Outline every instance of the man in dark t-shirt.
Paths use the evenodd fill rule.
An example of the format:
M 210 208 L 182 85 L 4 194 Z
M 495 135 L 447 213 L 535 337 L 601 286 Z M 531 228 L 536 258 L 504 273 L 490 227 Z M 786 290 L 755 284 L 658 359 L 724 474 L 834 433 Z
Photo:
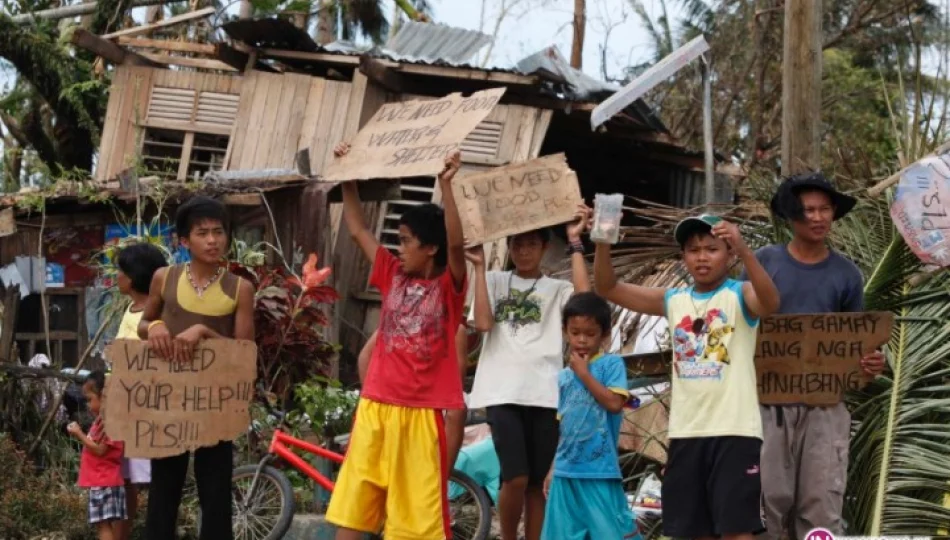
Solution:
M 803 405 L 761 406 L 764 437 L 761 460 L 761 472 L 767 532 L 764 537 L 770 540 L 782 538 L 787 527 L 788 538 L 801 538 L 813 528 L 825 528 L 836 534 L 843 534 L 842 511 L 847 471 L 850 436 L 850 414 L 843 402 L 831 407 L 816 407 Z M 777 286 L 781 299 L 779 314 L 794 314 L 864 311 L 863 279 L 860 271 L 853 262 L 828 247 L 826 241 L 833 222 L 847 214 L 855 205 L 856 199 L 839 192 L 819 173 L 792 176 L 781 184 L 770 204 L 775 216 L 788 221 L 793 231 L 793 239 L 788 245 L 768 245 L 757 251 L 756 256 Z M 881 352 L 873 352 L 860 361 L 864 371 L 871 376 L 879 376 L 885 365 Z

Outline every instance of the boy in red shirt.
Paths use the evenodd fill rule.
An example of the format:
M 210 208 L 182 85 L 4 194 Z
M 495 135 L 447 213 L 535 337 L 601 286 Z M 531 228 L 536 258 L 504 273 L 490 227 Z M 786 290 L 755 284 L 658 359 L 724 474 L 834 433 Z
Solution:
M 82 387 L 90 411 L 96 418 L 87 436 L 76 422 L 70 423 L 67 428 L 68 433 L 83 443 L 79 473 L 78 486 L 89 489 L 89 523 L 96 526 L 99 540 L 113 540 L 121 536 L 121 522 L 128 518 L 126 499 L 125 482 L 122 474 L 121 465 L 124 449 L 123 442 L 113 441 L 106 436 L 100 413 L 102 398 L 105 385 L 105 373 L 96 370 L 87 378 Z
M 448 521 L 447 482 L 450 469 L 442 410 L 464 409 L 454 335 L 462 323 L 466 286 L 466 264 L 461 223 L 450 183 L 460 166 L 460 153 L 456 151 L 446 157 L 445 168 L 438 176 L 445 211 L 432 204 L 418 205 L 400 217 L 398 258 L 381 245 L 364 222 L 356 183 L 343 183 L 343 216 L 349 232 L 373 266 L 370 281 L 382 293 L 382 308 L 377 341 L 366 376 L 347 454 L 327 512 L 327 521 L 339 527 L 336 540 L 358 540 L 363 532 L 378 533 L 385 519 L 384 537 L 388 540 L 440 540 L 452 537 Z M 337 158 L 346 154 L 350 147 L 344 143 L 335 148 Z

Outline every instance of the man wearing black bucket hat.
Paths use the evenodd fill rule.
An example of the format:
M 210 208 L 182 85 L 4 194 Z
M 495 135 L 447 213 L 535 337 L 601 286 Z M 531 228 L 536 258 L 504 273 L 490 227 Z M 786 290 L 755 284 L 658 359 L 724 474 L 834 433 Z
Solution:
M 843 402 L 829 408 L 794 405 L 761 407 L 764 438 L 761 462 L 761 474 L 768 539 L 779 539 L 788 531 L 789 538 L 800 539 L 812 529 L 822 527 L 836 534 L 843 534 L 842 509 L 846 480 L 850 434 L 850 414 Z M 807 173 L 790 177 L 780 185 L 771 202 L 771 210 L 775 216 L 788 222 L 793 232 L 793 240 L 786 245 L 769 245 L 757 251 L 756 256 L 776 284 L 781 296 L 780 314 L 793 314 L 864 311 L 863 277 L 854 263 L 828 247 L 827 239 L 834 221 L 843 217 L 855 207 L 856 199 L 840 192 L 820 173 Z M 861 359 L 862 368 L 870 375 L 877 376 L 884 368 L 884 357 L 879 351 Z

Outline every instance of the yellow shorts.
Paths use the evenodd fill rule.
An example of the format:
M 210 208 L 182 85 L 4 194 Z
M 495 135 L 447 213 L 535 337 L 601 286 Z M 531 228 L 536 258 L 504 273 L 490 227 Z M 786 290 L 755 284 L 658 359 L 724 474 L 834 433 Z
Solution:
M 447 486 L 448 473 L 444 422 L 441 410 L 406 407 L 384 404 L 361 398 L 358 406 L 346 456 L 333 492 L 326 516 L 327 521 L 339 527 L 378 534 L 385 521 L 384 537 L 388 540 L 441 540 L 451 538 L 448 515 Z

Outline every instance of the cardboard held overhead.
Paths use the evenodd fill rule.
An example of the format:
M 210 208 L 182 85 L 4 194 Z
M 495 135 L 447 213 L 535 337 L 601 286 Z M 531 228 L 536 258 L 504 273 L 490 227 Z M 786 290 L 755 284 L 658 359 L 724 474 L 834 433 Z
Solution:
M 104 409 L 105 431 L 111 439 L 125 442 L 125 456 L 135 458 L 158 458 L 178 455 L 184 452 L 215 445 L 221 441 L 234 440 L 247 430 L 250 419 L 249 406 L 255 392 L 257 348 L 253 341 L 222 339 L 201 341 L 188 362 L 167 361 L 149 348 L 147 342 L 134 340 L 117 340 L 105 351 L 114 368 L 107 384 Z
M 459 148 L 462 142 L 484 118 L 490 114 L 505 92 L 505 88 L 497 88 L 474 93 L 468 98 L 457 92 L 436 100 L 417 100 L 384 104 L 354 138 L 349 154 L 331 162 L 321 180 L 331 182 L 438 175 L 444 168 L 444 160 L 448 153 Z
M 481 173 L 464 175 L 453 180 L 452 189 L 462 222 L 466 244 L 472 246 L 524 232 L 572 221 L 579 205 L 583 202 L 576 173 L 568 167 L 565 154 L 561 153 L 521 163 L 500 167 Z

